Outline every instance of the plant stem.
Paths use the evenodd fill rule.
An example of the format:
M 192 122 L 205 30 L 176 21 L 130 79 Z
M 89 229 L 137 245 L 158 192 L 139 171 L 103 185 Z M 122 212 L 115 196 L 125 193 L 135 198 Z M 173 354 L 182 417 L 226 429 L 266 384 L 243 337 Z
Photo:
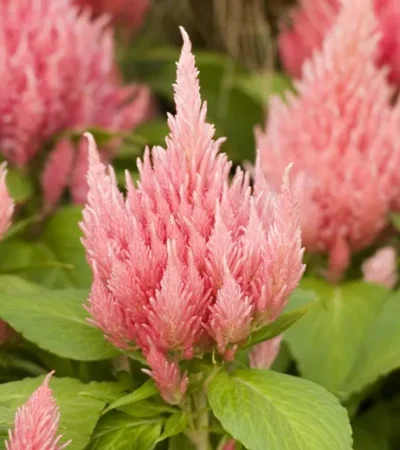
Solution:
M 207 398 L 205 392 L 202 391 L 194 397 L 194 406 L 196 412 L 200 412 L 196 420 L 196 431 L 192 433 L 191 438 L 197 450 L 209 450 L 209 435 L 208 431 L 209 421 Z

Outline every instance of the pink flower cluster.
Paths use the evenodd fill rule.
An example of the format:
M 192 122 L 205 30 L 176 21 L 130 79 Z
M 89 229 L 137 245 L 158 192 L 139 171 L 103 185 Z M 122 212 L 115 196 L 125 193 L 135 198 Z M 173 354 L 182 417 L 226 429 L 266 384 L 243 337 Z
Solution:
M 166 149 L 158 147 L 146 151 L 143 160 L 138 162 L 140 181 L 136 187 L 128 174 L 126 199 L 118 190 L 113 169 L 102 165 L 92 140 L 90 152 L 89 192 L 82 225 L 87 256 L 94 273 L 94 279 L 88 307 L 95 325 L 102 329 L 108 339 L 119 348 L 129 350 L 139 347 L 147 358 L 153 376 L 165 400 L 170 403 L 179 403 L 186 389 L 188 378 L 180 373 L 179 361 L 213 350 L 214 345 L 226 360 L 232 358 L 238 345 L 254 330 L 275 320 L 286 304 L 289 295 L 296 286 L 304 270 L 297 208 L 286 172 L 281 193 L 274 196 L 259 190 L 252 195 L 248 175 L 239 170 L 229 183 L 230 164 L 225 154 L 219 152 L 222 140 L 214 141 L 214 127 L 206 122 L 206 105 L 201 101 L 198 76 L 189 38 L 183 30 L 184 43 L 177 71 L 177 83 L 175 87 L 176 115 L 168 118 L 170 134 L 166 141 Z
M 70 442 L 64 444 L 60 444 L 61 435 L 57 436 L 59 426 L 60 414 L 49 385 L 52 373 L 48 374 L 43 383 L 32 395 L 24 405 L 17 410 L 15 421 L 15 427 L 13 431 L 9 431 L 9 438 L 5 448 L 8 450 L 61 450 L 67 447 Z
M 80 130 L 95 126 L 115 130 L 130 130 L 146 117 L 150 100 L 148 89 L 135 86 L 121 86 L 116 73 L 112 31 L 104 27 L 107 18 L 92 20 L 88 11 L 80 13 L 70 0 L 57 1 L 51 0 L 0 0 L 0 148 L 5 157 L 14 164 L 22 166 L 43 155 L 45 145 L 58 134 L 71 129 Z M 85 183 L 86 164 L 81 169 L 83 159 L 70 143 L 68 152 L 64 146 L 62 152 L 57 148 L 50 159 L 42 181 L 45 197 L 48 202 L 54 201 L 53 185 L 62 180 L 72 185 Z
M 278 190 L 280 178 L 289 161 L 294 163 L 294 186 L 300 209 L 303 243 L 310 252 L 326 252 L 329 256 L 328 278 L 334 281 L 339 279 L 349 264 L 351 252 L 357 251 L 369 245 L 387 223 L 388 209 L 397 207 L 400 191 L 398 168 L 400 164 L 400 143 L 396 137 L 399 127 L 399 107 L 393 108 L 391 104 L 392 91 L 386 77 L 386 70 L 377 68 L 375 64 L 380 36 L 373 6 L 370 0 L 355 0 L 345 3 L 334 26 L 325 38 L 321 51 L 315 52 L 313 57 L 304 64 L 302 79 L 295 84 L 299 95 L 288 94 L 285 102 L 277 97 L 271 101 L 265 131 L 257 130 L 257 140 L 259 155 L 256 180 L 265 183 L 264 176 L 272 189 Z
M 398 280 L 397 259 L 396 250 L 392 247 L 385 247 L 380 249 L 371 257 L 366 260 L 362 265 L 362 269 L 365 281 L 382 285 L 390 289 L 392 289 L 396 284 Z
M 76 4 L 82 7 L 89 7 L 95 15 L 109 14 L 115 23 L 123 26 L 127 28 L 136 30 L 141 26 L 150 7 L 150 0 L 75 0 Z
M 314 51 L 320 48 L 327 33 L 335 22 L 341 6 L 341 0 L 300 0 L 300 5 L 294 8 L 291 13 L 291 26 L 283 28 L 279 38 L 279 48 L 283 63 L 287 71 L 297 78 L 301 76 L 301 71 L 304 61 L 311 57 Z M 379 66 L 386 65 L 390 66 L 390 80 L 396 83 L 400 83 L 400 35 L 398 31 L 400 26 L 400 2 L 396 0 L 374 0 L 375 11 L 378 17 L 381 35 L 378 53 L 376 57 L 376 62 Z

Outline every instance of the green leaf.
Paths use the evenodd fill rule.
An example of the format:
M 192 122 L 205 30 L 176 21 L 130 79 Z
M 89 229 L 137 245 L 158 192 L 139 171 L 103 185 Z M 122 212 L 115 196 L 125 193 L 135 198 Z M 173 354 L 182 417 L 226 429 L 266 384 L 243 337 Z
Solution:
M 129 405 L 145 399 L 153 396 L 159 393 L 152 379 L 148 379 L 144 384 L 134 391 L 120 398 L 109 405 L 104 412 L 105 413 L 114 409 L 117 409 L 123 406 Z
M 317 294 L 320 300 L 307 314 L 285 333 L 286 340 L 303 376 L 326 387 L 341 395 L 351 392 L 347 389 L 343 393 L 345 380 L 354 374 L 353 369 L 369 327 L 379 313 L 389 293 L 387 289 L 377 285 L 371 285 L 361 282 L 355 282 L 338 285 L 331 285 L 322 280 L 307 278 L 301 282 L 302 288 L 312 290 Z
M 161 419 L 143 420 L 136 420 L 125 414 L 116 411 L 112 411 L 101 419 L 93 435 L 91 443 L 86 450 L 153 450 L 161 432 Z
M 187 426 L 188 420 L 187 414 L 185 412 L 179 411 L 168 418 L 165 424 L 163 432 L 157 441 L 159 442 L 173 436 L 177 435 L 181 433 L 185 430 Z
M 86 386 L 75 379 L 64 378 L 60 379 L 54 378 L 51 381 L 51 387 L 57 403 L 60 409 L 60 432 L 63 436 L 62 442 L 72 439 L 69 450 L 83 450 L 87 445 L 98 420 L 100 413 L 104 406 L 104 402 L 95 399 L 85 398 L 79 394 Z M 24 403 L 33 392 L 43 381 L 42 377 L 2 384 L 0 386 L 0 405 L 10 409 L 15 413 L 16 409 Z M 0 450 L 4 450 L 5 446 L 3 442 L 0 445 Z M 92 383 L 87 387 L 97 383 Z
M 285 312 L 272 323 L 255 332 L 250 335 L 246 344 L 242 348 L 248 348 L 265 341 L 273 338 L 283 333 L 305 315 L 316 302 L 315 300 L 316 296 L 311 292 L 305 291 L 301 289 L 297 289 L 293 294 L 289 303 L 294 302 L 304 304 L 299 308 L 294 309 L 292 308 L 288 308 L 288 312 Z
M 196 450 L 196 449 L 193 443 L 183 434 L 178 434 L 180 435 L 173 436 L 169 439 L 168 446 L 168 450 Z
M 218 372 L 210 382 L 208 396 L 210 405 L 215 415 L 226 431 L 250 450 L 352 450 L 351 430 L 346 412 L 334 396 L 310 381 L 270 371 L 256 370 L 240 370 L 230 375 L 224 371 Z
M 70 289 L 66 290 L 56 290 L 52 291 L 43 289 L 39 292 L 12 294 L 0 294 L 0 317 L 8 323 L 28 340 L 34 343 L 43 349 L 65 358 L 86 361 L 99 360 L 109 358 L 117 354 L 111 345 L 106 342 L 101 332 L 89 324 L 87 320 L 87 314 L 83 307 L 87 297 L 87 291 Z
M 361 425 L 357 425 L 353 427 L 354 450 L 390 450 L 389 443 L 387 439 L 383 436 L 380 436 L 370 429 Z
M 293 90 L 293 86 L 290 78 L 282 73 L 268 73 L 264 74 L 252 73 L 241 76 L 239 83 L 243 90 L 253 97 L 254 100 L 262 104 L 266 105 L 271 95 L 283 95 L 286 91 Z
M 7 173 L 6 184 L 11 196 L 16 203 L 21 203 L 26 201 L 32 197 L 34 191 L 32 182 L 28 175 L 24 174 L 20 171 L 9 168 Z
M 49 250 L 54 255 L 54 259 L 62 263 L 72 265 L 74 269 L 64 271 L 65 276 L 69 281 L 71 286 L 81 288 L 90 287 L 92 278 L 90 269 L 86 260 L 84 248 L 80 240 L 82 235 L 79 227 L 79 223 L 82 219 L 81 208 L 69 206 L 61 210 L 54 215 L 47 224 L 41 237 L 41 241 Z
M 358 353 L 355 367 L 353 371 L 346 381 L 345 387 L 349 392 L 358 391 L 377 380 L 380 377 L 400 368 L 400 328 L 399 324 L 400 312 L 400 290 L 390 296 L 379 315 L 369 328 L 363 344 Z
M 396 230 L 400 231 L 400 213 L 391 213 L 389 218 L 392 224 L 396 229 Z
M 1 406 L 0 407 L 0 424 L 2 425 L 6 425 L 6 427 L 10 427 L 13 425 L 15 416 L 15 411 L 14 413 L 13 409 Z
M 138 418 L 147 418 L 157 416 L 168 413 L 173 414 L 177 412 L 177 409 L 170 406 L 164 402 L 158 401 L 141 400 L 137 402 L 124 405 L 118 407 L 118 411 L 119 410 L 133 417 Z

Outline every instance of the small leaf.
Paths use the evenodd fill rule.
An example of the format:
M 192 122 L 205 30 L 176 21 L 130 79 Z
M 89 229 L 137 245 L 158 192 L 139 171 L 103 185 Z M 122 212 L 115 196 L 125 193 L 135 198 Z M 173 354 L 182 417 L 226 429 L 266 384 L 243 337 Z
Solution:
M 43 349 L 62 357 L 76 360 L 91 361 L 110 358 L 118 353 L 110 344 L 106 342 L 101 332 L 87 322 L 87 314 L 83 307 L 87 297 L 87 291 L 70 289 L 66 290 L 52 291 L 43 289 L 38 292 L 14 294 L 0 294 L 0 318 L 4 320 L 27 339 Z
M 45 228 L 40 241 L 51 251 L 54 259 L 62 263 L 74 266 L 72 270 L 68 270 L 64 271 L 66 277 L 73 287 L 83 288 L 90 287 L 92 278 L 91 272 L 86 260 L 84 248 L 81 242 L 81 238 L 82 234 L 79 228 L 79 223 L 82 219 L 81 208 L 77 207 L 65 207 L 52 216 Z
M 149 378 L 144 384 L 134 391 L 120 398 L 112 403 L 105 409 L 104 414 L 114 409 L 117 409 L 123 406 L 129 405 L 153 396 L 157 394 L 158 392 L 153 380 Z
M 6 181 L 8 189 L 12 198 L 13 198 L 16 203 L 22 203 L 26 201 L 32 197 L 34 190 L 32 182 L 28 175 L 23 174 L 22 172 L 9 168 L 7 173 L 7 177 Z
M 310 381 L 274 372 L 261 370 L 240 370 L 230 375 L 224 371 L 218 372 L 210 382 L 208 396 L 210 405 L 215 415 L 226 431 L 250 450 L 352 450 L 351 430 L 346 411 L 334 396 Z
M 113 411 L 100 419 L 87 450 L 153 450 L 161 432 L 161 419 L 140 420 L 136 420 L 126 414 L 115 411 Z
M 307 303 L 303 306 L 296 309 L 292 309 L 287 312 L 285 312 L 272 323 L 253 333 L 249 336 L 248 341 L 242 348 L 244 349 L 273 338 L 283 333 L 305 315 L 316 302 L 316 297 L 312 292 L 308 292 L 300 289 L 297 289 L 293 295 L 293 297 L 297 297 L 298 301 Z
M 168 438 L 179 434 L 183 432 L 186 428 L 188 422 L 188 418 L 186 413 L 180 411 L 170 416 L 167 420 L 165 424 L 163 432 L 159 438 L 157 442 L 159 442 Z
M 169 413 L 169 414 L 173 414 L 177 412 L 177 410 L 164 402 L 159 401 L 141 400 L 140 401 L 133 403 L 128 404 L 118 407 L 118 410 L 123 412 L 133 417 L 138 418 L 147 418 Z
M 390 292 L 383 287 L 362 282 L 353 282 L 340 285 L 332 285 L 320 279 L 304 278 L 301 284 L 302 288 L 315 291 L 320 300 L 307 314 L 285 333 L 284 338 L 289 345 L 290 351 L 298 363 L 300 371 L 303 376 L 328 388 L 343 396 L 350 392 L 344 386 L 346 379 L 352 376 L 355 363 L 371 323 L 375 320 Z

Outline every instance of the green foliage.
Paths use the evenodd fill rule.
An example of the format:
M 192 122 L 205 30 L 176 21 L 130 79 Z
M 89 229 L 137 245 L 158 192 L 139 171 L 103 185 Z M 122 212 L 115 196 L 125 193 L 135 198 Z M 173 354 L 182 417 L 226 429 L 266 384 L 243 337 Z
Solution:
M 179 435 L 181 433 L 186 429 L 188 422 L 188 415 L 184 412 L 177 412 L 169 417 L 165 423 L 163 431 L 161 435 L 158 440 L 159 442 L 173 436 Z
M 27 291 L 27 282 L 21 279 L 12 278 L 12 287 L 4 287 L 0 297 L 0 317 L 7 322 L 27 339 L 42 348 L 62 357 L 89 361 L 109 358 L 115 355 L 116 351 L 105 341 L 100 331 L 89 324 L 87 320 L 87 314 L 83 307 L 88 295 L 87 291 L 71 289 L 63 290 L 50 290 L 34 287 L 32 291 Z M 4 293 L 12 289 L 17 292 L 11 293 Z M 6 284 L 6 280 L 2 279 L 2 285 Z M 19 286 L 20 282 L 20 292 L 18 292 Z
M 31 180 L 28 175 L 21 172 L 17 170 L 9 168 L 8 171 L 6 181 L 7 187 L 11 196 L 16 203 L 22 203 L 30 199 L 34 193 L 34 188 Z
M 326 387 L 341 395 L 346 395 L 354 389 L 345 382 L 356 375 L 354 368 L 365 339 L 369 333 L 369 328 L 381 310 L 389 293 L 385 288 L 360 282 L 345 283 L 340 285 L 331 285 L 321 280 L 309 278 L 304 278 L 301 284 L 302 288 L 314 291 L 320 300 L 301 320 L 288 330 L 285 336 L 287 342 L 303 376 Z
M 87 450 L 152 450 L 155 446 L 161 431 L 161 419 L 136 420 L 125 414 L 117 411 L 113 411 L 101 419 L 93 435 L 92 441 Z
M 351 431 L 346 412 L 334 396 L 330 394 L 321 387 L 308 381 L 275 372 L 256 370 L 240 370 L 230 375 L 224 371 L 218 372 L 210 383 L 208 396 L 211 408 L 225 430 L 251 450 L 280 450 L 284 447 L 291 450 L 351 450 L 352 446 Z
M 72 438 L 72 443 L 68 448 L 72 450 L 83 450 L 89 442 L 92 433 L 100 416 L 105 403 L 99 400 L 79 395 L 85 386 L 75 379 L 70 379 L 66 378 L 60 379 L 55 378 L 51 380 L 51 387 L 60 410 L 61 417 L 60 430 L 63 435 L 63 442 Z M 22 405 L 32 393 L 43 381 L 43 377 L 31 379 L 2 384 L 0 386 L 0 406 L 12 410 L 14 414 L 18 406 Z M 0 444 L 0 450 L 4 450 L 5 446 L 2 441 Z M 91 383 L 92 386 L 97 383 Z

